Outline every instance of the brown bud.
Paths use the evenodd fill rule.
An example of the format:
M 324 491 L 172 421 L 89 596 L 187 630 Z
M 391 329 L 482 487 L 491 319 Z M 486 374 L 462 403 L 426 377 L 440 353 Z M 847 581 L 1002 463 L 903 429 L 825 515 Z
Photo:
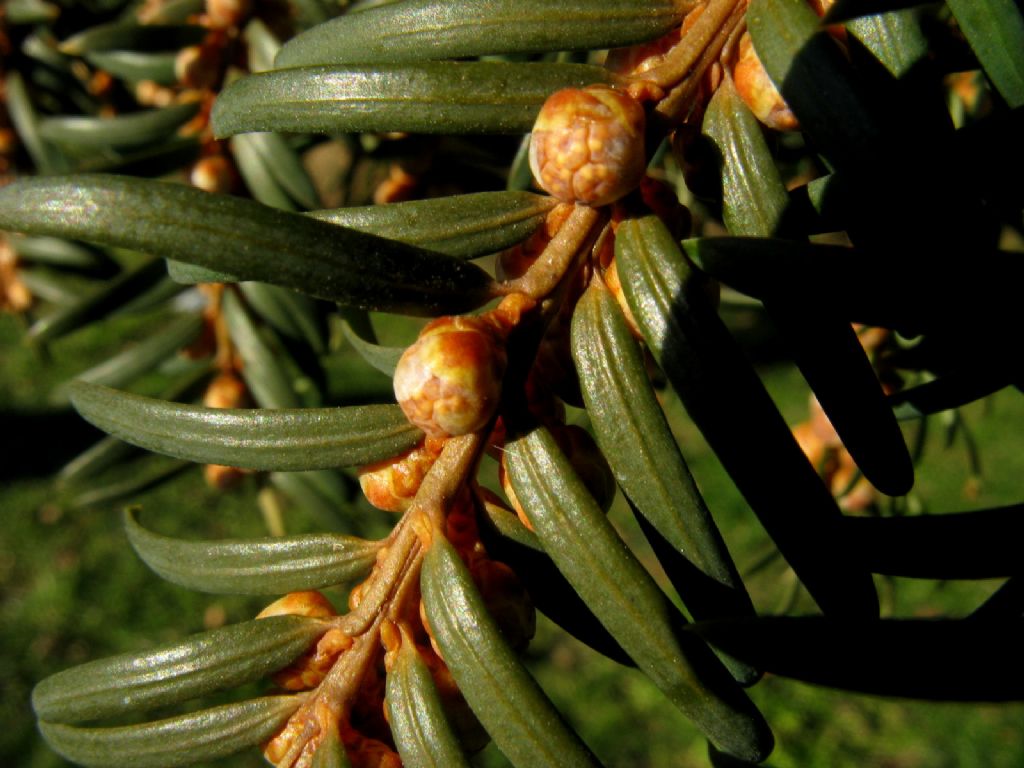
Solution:
M 175 100 L 175 93 L 173 89 L 160 85 L 154 81 L 150 80 L 143 80 L 138 83 L 135 88 L 135 96 L 138 102 L 143 105 L 155 107 L 163 107 L 171 105 Z
M 220 28 L 237 27 L 249 15 L 252 5 L 251 0 L 207 0 L 205 17 L 209 27 Z
M 835 0 L 808 0 L 808 3 L 815 12 L 820 18 L 824 18 L 835 3 Z M 841 42 L 847 41 L 847 32 L 846 28 L 842 23 L 826 25 L 826 30 L 832 37 Z
M 463 488 L 449 512 L 445 522 L 445 536 L 468 564 L 485 555 L 479 536 L 476 520 L 476 508 L 468 488 Z
M 394 389 L 397 401 L 410 421 L 432 437 L 444 437 L 468 434 L 484 427 L 493 415 L 500 397 L 502 377 L 506 366 L 506 355 L 503 345 L 498 342 L 491 323 L 481 318 L 462 316 L 440 318 L 427 325 L 416 342 L 407 349 L 400 359 L 394 377 Z
M 647 162 L 644 147 L 645 114 L 641 105 L 627 94 L 602 84 L 582 89 L 563 89 L 552 94 L 544 104 L 534 125 L 530 147 L 530 167 L 539 185 L 559 200 L 594 206 L 604 205 L 615 201 L 635 188 L 644 176 Z
M 10 128 L 4 127 L 0 127 L 0 156 L 5 156 L 12 155 L 18 147 L 18 141 L 17 134 Z
M 248 400 L 247 389 L 242 379 L 236 374 L 229 371 L 225 371 L 216 376 L 207 387 L 203 397 L 203 405 L 210 408 L 236 408 L 243 407 Z
M 323 594 L 314 590 L 290 593 L 268 605 L 257 615 L 257 619 L 283 615 L 296 615 L 313 618 L 326 618 L 338 615 L 333 606 Z
M 538 302 L 528 295 L 521 293 L 513 293 L 504 297 L 494 309 L 480 317 L 480 320 L 489 325 L 497 339 L 505 339 L 520 324 L 524 316 L 536 308 Z
M 274 674 L 273 681 L 281 688 L 292 691 L 309 690 L 319 685 L 342 653 L 353 645 L 353 639 L 339 629 L 330 629 L 320 639 L 312 650 L 301 657 L 286 668 Z
M 738 59 L 732 73 L 737 92 L 756 117 L 767 126 L 775 130 L 784 131 L 793 131 L 799 128 L 797 119 L 768 75 L 754 49 L 749 33 L 744 33 L 740 39 Z
M 359 480 L 362 491 L 370 504 L 381 510 L 398 513 L 406 511 L 411 504 L 424 478 L 440 454 L 443 444 L 442 440 L 427 438 L 422 445 L 412 449 L 397 457 L 366 466 L 359 471 Z
M 33 299 L 31 291 L 20 278 L 16 278 L 8 284 L 6 299 L 12 313 L 19 314 L 28 310 L 32 304 Z
M 32 305 L 32 294 L 19 276 L 19 260 L 13 248 L 5 237 L 0 236 L 0 310 L 7 311 L 17 314 L 25 311 Z
M 419 178 L 411 173 L 398 162 L 390 164 L 388 177 L 381 182 L 374 191 L 373 198 L 374 203 L 380 205 L 405 201 L 411 199 L 419 182 Z
M 233 372 L 225 371 L 214 378 L 208 386 L 203 398 L 203 405 L 212 408 L 236 408 L 244 406 L 248 400 L 247 388 L 241 378 Z M 204 467 L 204 478 L 209 487 L 220 490 L 226 490 L 236 486 L 250 472 L 245 469 L 223 465 L 209 464 Z
M 288 721 L 284 727 L 264 746 L 263 753 L 268 762 L 274 765 L 286 765 L 292 768 L 311 768 L 318 750 L 330 734 L 339 734 L 347 727 L 340 719 L 340 714 L 335 707 L 322 696 L 313 702 L 313 706 L 300 708 Z
M 213 155 L 200 159 L 193 167 L 190 174 L 190 182 L 194 187 L 210 193 L 223 194 L 230 193 L 237 183 L 237 174 L 230 160 L 222 155 Z
M 228 490 L 237 486 L 250 472 L 242 468 L 223 465 L 209 464 L 203 467 L 204 480 L 209 487 L 216 490 Z
M 95 96 L 104 97 L 108 96 L 113 89 L 114 83 L 114 78 L 110 73 L 103 70 L 93 72 L 87 83 L 87 88 L 90 94 Z
M 220 51 L 212 46 L 200 45 L 193 45 L 182 49 L 178 54 L 175 60 L 175 74 L 180 84 L 187 88 L 204 89 L 212 88 L 216 85 L 220 75 Z

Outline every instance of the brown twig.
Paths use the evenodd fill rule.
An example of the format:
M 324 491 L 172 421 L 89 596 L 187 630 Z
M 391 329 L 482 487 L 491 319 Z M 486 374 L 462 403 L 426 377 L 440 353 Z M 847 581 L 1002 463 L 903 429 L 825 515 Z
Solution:
M 632 75 L 630 79 L 650 81 L 665 89 L 673 88 L 690 75 L 701 60 L 705 51 L 721 34 L 722 29 L 737 12 L 742 17 L 746 10 L 747 0 L 710 0 L 690 29 L 686 31 L 678 45 L 666 54 L 661 64 L 645 72 Z
M 577 205 L 564 223 L 537 259 L 521 277 L 498 284 L 500 295 L 522 293 L 535 299 L 541 300 L 553 291 L 574 262 L 576 257 L 586 246 L 596 226 L 606 214 L 600 209 L 581 205 Z

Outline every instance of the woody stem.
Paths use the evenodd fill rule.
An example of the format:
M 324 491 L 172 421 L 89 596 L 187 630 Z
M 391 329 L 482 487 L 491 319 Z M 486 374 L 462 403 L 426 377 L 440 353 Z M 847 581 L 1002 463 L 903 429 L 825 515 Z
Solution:
M 747 0 L 709 0 L 700 15 L 675 47 L 665 55 L 663 62 L 658 66 L 645 72 L 635 75 L 634 79 L 650 81 L 665 89 L 673 88 L 688 76 L 701 59 L 704 52 L 718 37 L 722 28 L 732 16 L 738 12 L 742 15 L 746 11 Z
M 554 290 L 563 276 L 573 263 L 578 253 L 587 243 L 595 226 L 604 215 L 599 209 L 577 204 L 572 212 L 538 258 L 521 277 L 502 283 L 499 288 L 502 295 L 522 293 L 535 299 L 542 299 Z

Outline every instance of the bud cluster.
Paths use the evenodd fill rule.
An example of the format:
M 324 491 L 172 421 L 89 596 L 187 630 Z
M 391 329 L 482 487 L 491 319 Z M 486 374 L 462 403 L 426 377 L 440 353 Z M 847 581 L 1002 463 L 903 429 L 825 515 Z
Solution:
M 444 316 L 427 323 L 398 361 L 393 381 L 396 401 L 410 422 L 424 432 L 424 440 L 404 453 L 359 469 L 362 494 L 374 507 L 403 515 L 402 525 L 411 525 L 423 546 L 428 535 L 443 535 L 461 556 L 487 608 L 511 646 L 521 651 L 533 635 L 535 618 L 531 601 L 514 570 L 488 556 L 477 527 L 478 504 L 496 504 L 515 512 L 526 527 L 532 526 L 509 481 L 504 450 L 512 416 L 524 405 L 532 418 L 548 428 L 580 480 L 603 510 L 610 506 L 617 487 L 609 465 L 588 431 L 566 423 L 566 404 L 582 405 L 568 333 L 575 305 L 591 280 L 601 281 L 617 299 L 636 338 L 641 334 L 626 302 L 614 256 L 615 229 L 619 222 L 639 209 L 660 215 L 678 239 L 689 234 L 690 215 L 671 188 L 646 176 L 648 132 L 666 128 L 664 113 L 649 124 L 649 116 L 662 102 L 688 93 L 693 105 L 667 131 L 690 127 L 728 70 L 747 103 L 765 102 L 754 111 L 784 127 L 784 104 L 759 63 L 749 39 L 736 24 L 692 73 L 692 82 L 684 88 L 665 79 L 707 6 L 701 5 L 687 16 L 682 27 L 649 44 L 611 52 L 606 65 L 622 77 L 618 84 L 564 89 L 551 95 L 540 110 L 532 133 L 529 160 L 537 185 L 559 201 L 533 236 L 497 255 L 496 272 L 506 296 L 496 308 L 479 315 Z M 381 684 L 402 648 L 412 646 L 427 667 L 456 731 L 469 750 L 483 745 L 487 738 L 454 681 L 435 640 L 416 589 L 390 607 L 379 632 L 386 653 L 366 666 L 348 715 L 334 724 L 350 760 L 385 765 L 392 755 L 380 716 L 385 710 Z M 451 487 L 440 512 L 422 497 L 448 469 L 446 448 L 465 436 L 487 436 L 486 450 L 499 461 L 499 481 L 507 502 L 474 482 L 475 465 Z M 288 690 L 313 689 L 353 649 L 353 639 L 334 629 L 302 658 L 275 678 Z M 387 542 L 371 575 L 349 593 L 349 610 L 360 613 L 387 565 L 391 550 Z M 414 182 L 395 169 L 389 183 L 379 189 L 382 202 L 402 198 Z M 837 484 L 842 476 L 841 445 L 828 445 L 823 465 Z M 212 186 L 229 183 L 228 168 L 212 167 L 194 175 Z M 296 737 L 290 724 L 274 742 L 278 751 Z M 531 330 L 510 344 L 510 335 L 522 326 Z M 522 392 L 504 393 L 508 381 L 514 381 Z M 816 448 L 800 430 L 809 452 Z M 517 342 L 524 336 L 534 340 L 524 345 Z M 717 284 L 707 287 L 717 297 Z

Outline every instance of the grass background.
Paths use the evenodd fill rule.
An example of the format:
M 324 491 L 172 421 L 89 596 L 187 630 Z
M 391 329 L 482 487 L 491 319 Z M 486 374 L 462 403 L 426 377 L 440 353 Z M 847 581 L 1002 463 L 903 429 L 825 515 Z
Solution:
M 200 595 L 161 581 L 136 559 L 122 534 L 118 512 L 123 503 L 71 509 L 58 497 L 50 477 L 55 469 L 98 437 L 70 411 L 47 404 L 52 388 L 136 336 L 154 318 L 121 319 L 85 329 L 53 344 L 48 358 L 21 345 L 19 323 L 5 315 L 0 328 L 0 556 L 0 766 L 55 768 L 66 764 L 38 738 L 28 700 L 32 686 L 47 675 L 76 663 L 120 652 L 142 650 L 208 627 L 248 619 L 268 600 Z M 1024 765 L 1024 705 L 972 705 L 897 701 L 826 690 L 769 676 L 750 692 L 775 730 L 778 746 L 769 764 L 778 768 L 813 766 L 898 768 L 1017 767 Z M 538 616 L 538 635 L 528 651 L 528 663 L 550 696 L 608 766 L 707 766 L 703 740 L 642 675 L 601 658 Z M 1024 398 L 1008 390 L 965 410 L 964 416 L 982 450 L 983 477 L 972 477 L 961 442 L 945 446 L 939 428 L 932 431 L 914 495 L 932 512 L 952 511 L 1019 502 L 1019 481 L 1024 474 Z M 197 538 L 258 536 L 266 533 L 255 503 L 255 479 L 228 493 L 211 491 L 194 468 L 133 500 L 143 504 L 145 525 L 165 533 Z M 742 571 L 760 559 L 770 543 L 670 393 L 664 402 L 686 456 Z M 994 582 L 961 583 L 891 580 L 878 583 L 888 610 L 898 616 L 964 615 L 999 586 Z M 791 424 L 805 417 L 806 390 L 791 366 L 779 362 L 762 369 L 764 380 Z M 748 586 L 760 611 L 776 611 L 792 588 L 792 576 L 780 562 L 752 574 Z M 627 515 L 619 504 L 610 514 L 646 562 L 657 569 Z M 315 530 L 315 522 L 296 508 L 286 518 L 289 533 Z M 236 767 L 265 765 L 255 750 L 217 764 Z M 492 746 L 476 758 L 481 766 L 508 765 Z M 807 596 L 798 594 L 794 612 L 813 610 Z M 330 370 L 344 370 L 340 358 Z

